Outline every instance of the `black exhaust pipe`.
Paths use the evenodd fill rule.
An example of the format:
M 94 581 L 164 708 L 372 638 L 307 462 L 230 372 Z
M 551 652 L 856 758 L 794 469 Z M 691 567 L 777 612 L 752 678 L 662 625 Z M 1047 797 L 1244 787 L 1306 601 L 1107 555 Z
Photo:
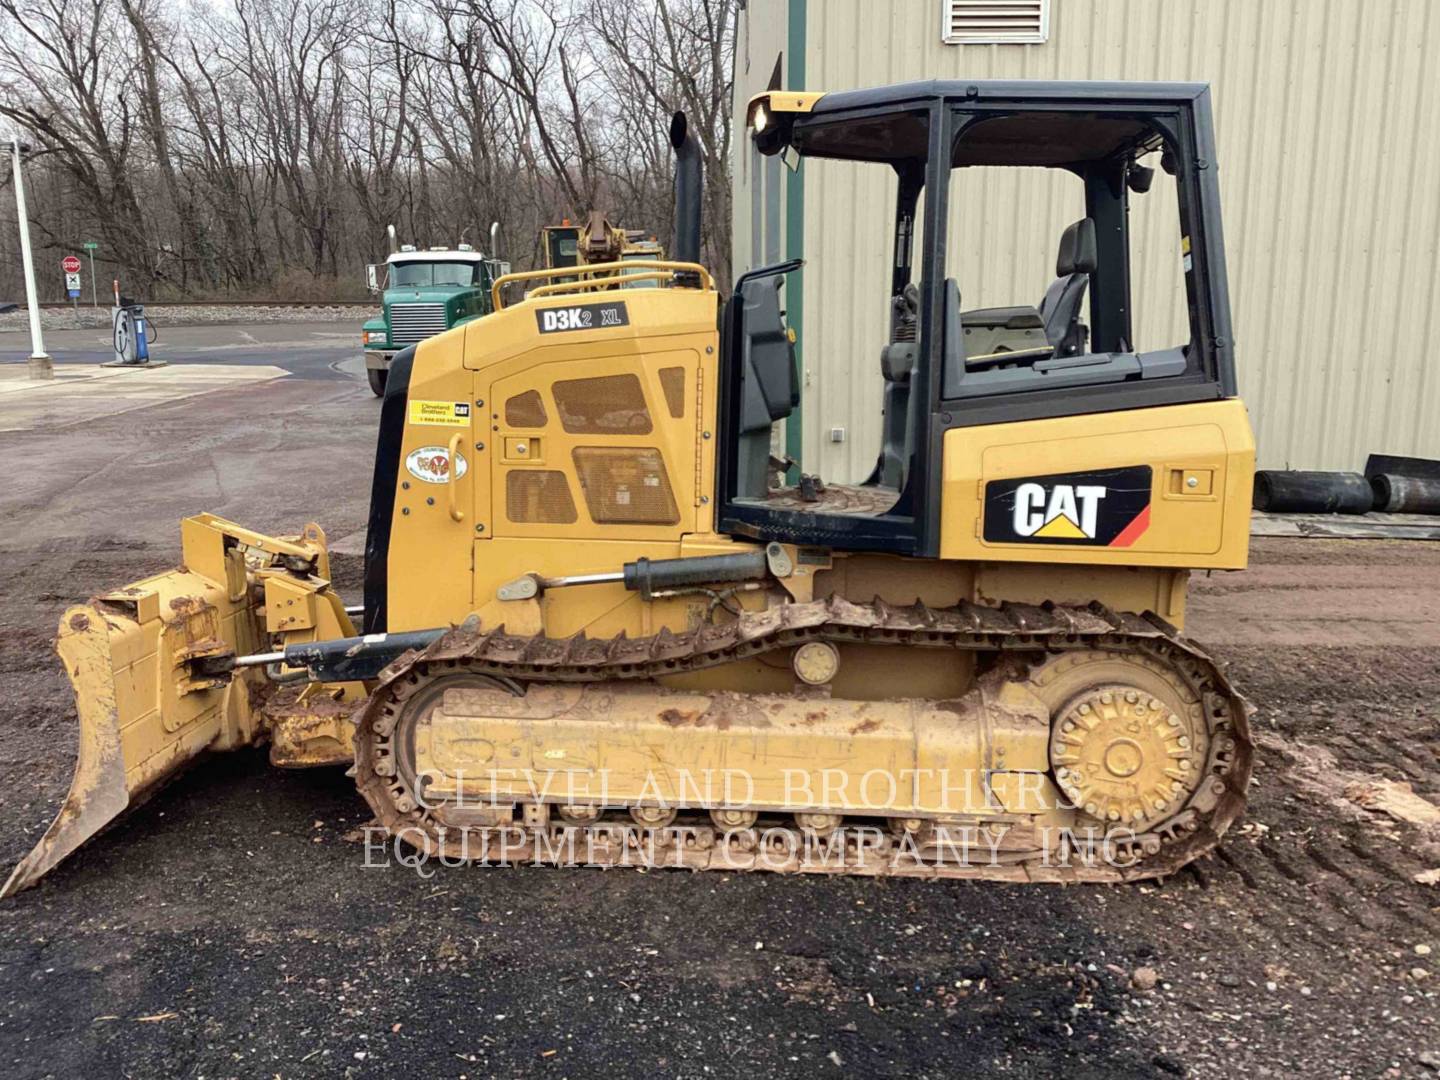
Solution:
M 673 115 L 670 127 L 670 142 L 676 156 L 676 168 L 674 184 L 674 232 L 671 257 L 674 261 L 699 263 L 700 259 L 703 183 L 703 167 L 699 147 L 690 132 L 687 117 L 683 111 L 677 111 Z

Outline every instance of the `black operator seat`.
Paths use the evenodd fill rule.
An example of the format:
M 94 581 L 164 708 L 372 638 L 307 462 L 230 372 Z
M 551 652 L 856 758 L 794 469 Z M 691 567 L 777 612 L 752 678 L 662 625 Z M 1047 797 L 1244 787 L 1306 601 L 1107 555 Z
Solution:
M 901 487 L 913 447 L 913 430 L 910 425 L 911 378 L 917 363 L 917 338 L 919 295 L 917 286 L 911 282 L 892 298 L 891 341 L 881 351 L 883 385 L 882 445 L 878 475 L 872 479 L 881 486 L 897 490 Z
M 1084 350 L 1085 335 L 1079 321 L 1081 308 L 1089 280 L 1097 265 L 1095 224 L 1093 219 L 1086 217 L 1067 227 L 1061 237 L 1056 267 L 1057 279 L 1048 287 L 1039 309 L 1047 340 L 1057 356 L 1074 355 Z
M 737 497 L 763 499 L 767 495 L 772 424 L 790 416 L 802 396 L 794 352 L 794 340 L 781 311 L 779 290 L 785 279 L 778 276 L 762 276 L 743 280 L 730 303 L 741 305 L 742 316 L 739 346 L 740 378 Z

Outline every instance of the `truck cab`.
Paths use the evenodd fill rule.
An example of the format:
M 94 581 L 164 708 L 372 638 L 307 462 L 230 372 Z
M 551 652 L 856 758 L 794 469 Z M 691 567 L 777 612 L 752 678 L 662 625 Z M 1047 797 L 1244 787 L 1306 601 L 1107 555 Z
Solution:
M 364 323 L 362 334 L 368 381 L 376 396 L 383 396 L 391 361 L 401 349 L 491 312 L 491 287 L 495 279 L 508 271 L 508 265 L 462 244 L 454 248 L 434 247 L 422 251 L 409 244 L 389 256 L 384 264 L 367 267 L 369 289 L 382 295 L 382 315 Z

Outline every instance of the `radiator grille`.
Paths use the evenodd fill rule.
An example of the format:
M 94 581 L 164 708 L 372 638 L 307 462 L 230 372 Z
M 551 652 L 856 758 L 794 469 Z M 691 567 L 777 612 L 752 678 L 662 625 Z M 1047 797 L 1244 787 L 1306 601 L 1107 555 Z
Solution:
M 591 519 L 598 524 L 678 524 L 679 516 L 661 454 L 654 448 L 606 447 L 578 447 L 573 450 L 573 457 Z
M 684 417 L 684 403 L 685 369 L 681 367 L 669 367 L 661 369 L 658 374 L 671 418 L 679 419 Z
M 390 330 L 392 344 L 413 344 L 446 330 L 445 305 L 441 303 L 397 303 L 390 306 Z
M 507 475 L 506 490 L 507 518 L 516 523 L 570 524 L 576 522 L 578 515 L 564 473 L 554 470 L 525 470 L 511 470 Z
M 538 392 L 533 389 L 511 397 L 505 403 L 505 421 L 508 426 L 518 428 L 540 428 L 545 426 L 547 418 L 543 402 Z

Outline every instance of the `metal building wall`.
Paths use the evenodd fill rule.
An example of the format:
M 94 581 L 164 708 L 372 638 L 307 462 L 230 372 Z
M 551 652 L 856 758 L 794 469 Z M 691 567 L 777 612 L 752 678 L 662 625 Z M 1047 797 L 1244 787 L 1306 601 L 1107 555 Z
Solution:
M 737 53 L 737 124 L 747 95 L 764 89 L 785 39 L 785 16 L 805 27 L 806 82 L 811 89 L 839 89 L 927 78 L 1153 79 L 1210 81 L 1215 97 L 1226 239 L 1241 385 L 1256 430 L 1263 467 L 1358 468 L 1372 450 L 1440 457 L 1440 70 L 1426 59 L 1440 54 L 1440 4 L 1431 0 L 1052 0 L 1049 42 L 1038 45 L 944 45 L 939 0 L 749 0 Z M 879 438 L 879 352 L 885 336 L 885 290 L 894 183 L 881 169 L 808 161 L 805 165 L 804 467 L 835 479 L 862 477 L 873 463 Z M 1062 227 L 1080 214 L 1067 178 L 960 175 L 949 271 L 961 282 L 965 307 L 1037 301 L 1053 275 L 1054 248 Z M 1148 291 L 1158 299 L 1140 313 L 1136 338 L 1147 348 L 1166 343 L 1167 327 L 1182 326 L 1173 211 L 1164 202 L 1160 173 L 1153 192 L 1134 201 L 1137 309 Z M 736 266 L 750 265 L 750 191 L 737 167 Z M 830 442 L 833 427 L 846 428 L 845 442 Z

